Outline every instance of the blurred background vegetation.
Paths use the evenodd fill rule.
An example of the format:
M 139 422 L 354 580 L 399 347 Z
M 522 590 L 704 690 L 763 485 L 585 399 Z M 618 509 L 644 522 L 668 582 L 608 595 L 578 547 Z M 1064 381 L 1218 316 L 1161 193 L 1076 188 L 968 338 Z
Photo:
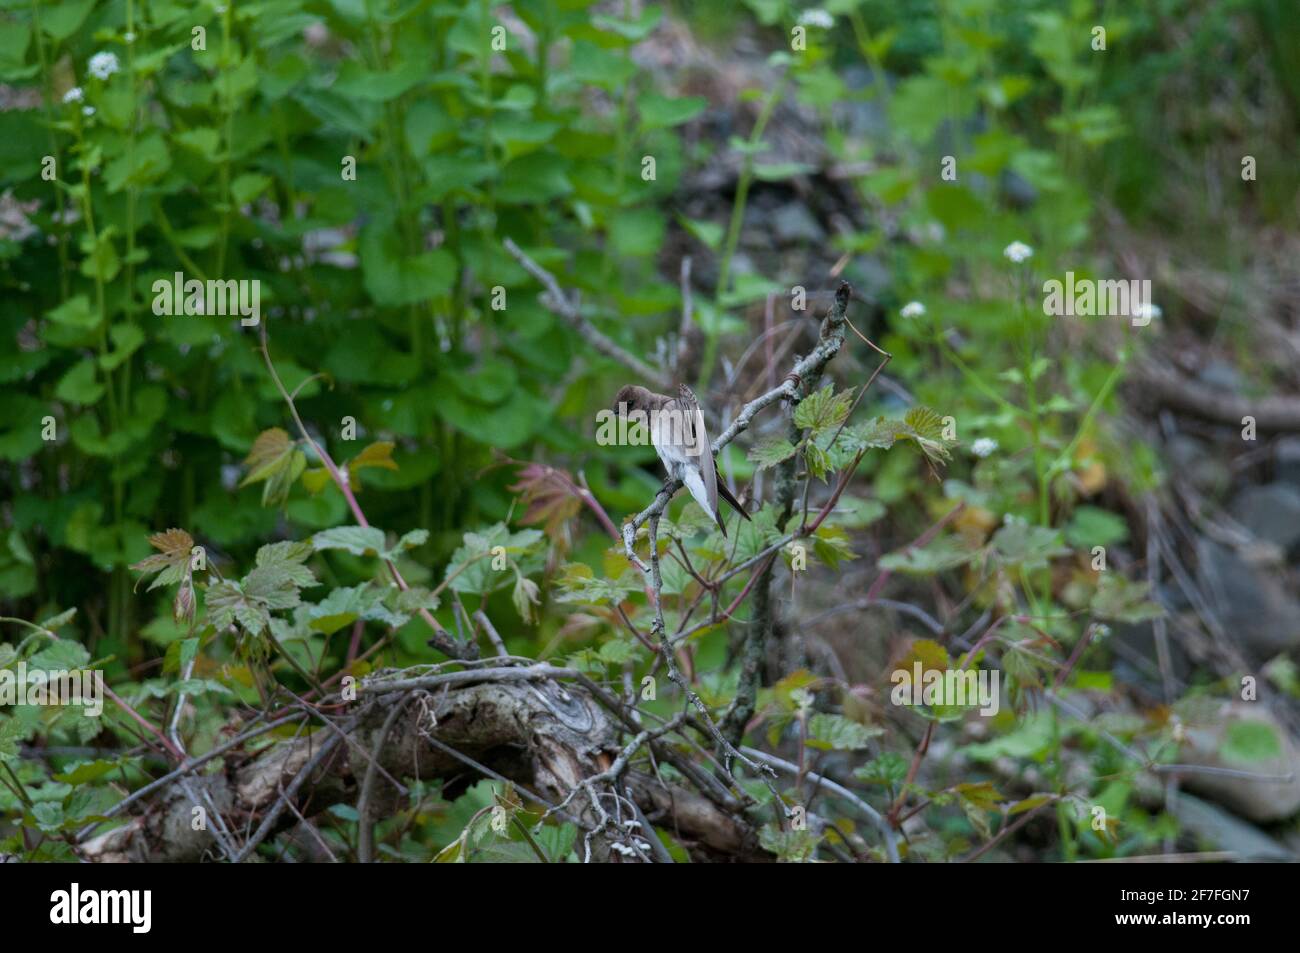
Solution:
M 1210 821 L 1177 816 L 1172 789 L 1149 763 L 1191 759 L 1189 733 L 1206 732 L 1205 760 L 1280 775 L 1295 756 L 1295 656 L 1300 640 L 1291 538 L 1271 569 L 1207 547 L 1224 506 L 1242 523 L 1239 489 L 1294 481 L 1300 455 L 1216 421 L 1183 424 L 1133 381 L 1141 365 L 1174 366 L 1197 384 L 1249 399 L 1295 390 L 1300 22 L 1285 0 L 916 0 L 829 0 L 813 10 L 784 0 L 589 3 L 584 0 L 225 0 L 0 0 L 0 613 L 34 622 L 76 609 L 57 629 L 84 650 L 57 659 L 101 663 L 114 690 L 160 721 L 175 698 L 179 654 L 222 690 L 194 691 L 194 734 L 213 738 L 234 695 L 255 702 L 259 660 L 209 627 L 196 662 L 170 590 L 135 587 L 151 533 L 182 526 L 226 577 L 252 566 L 258 547 L 352 523 L 347 504 L 304 442 L 275 478 L 247 481 L 254 440 L 272 427 L 298 433 L 257 349 L 260 331 L 217 316 L 157 317 L 152 282 L 172 276 L 259 279 L 270 353 L 308 428 L 349 471 L 365 516 L 395 537 L 422 528 L 397 559 L 408 581 L 431 590 L 457 571 L 457 597 L 487 607 L 516 655 L 571 658 L 614 677 L 651 661 L 620 633 L 611 602 L 575 589 L 572 563 L 617 580 L 627 565 L 578 493 L 558 493 L 522 462 L 552 465 L 584 483 L 615 522 L 647 505 L 661 480 L 651 449 L 596 446 L 595 413 L 629 377 L 538 299 L 541 289 L 501 244 L 510 237 L 579 296 L 584 315 L 623 347 L 671 373 L 684 338 L 694 342 L 686 376 L 708 409 L 727 420 L 811 345 L 791 290 L 803 287 L 818 318 L 839 279 L 855 287 L 852 321 L 894 358 L 852 419 L 929 407 L 956 422 L 946 467 L 908 451 L 866 454 L 830 526 L 839 527 L 806 579 L 777 575 L 785 612 L 751 735 L 776 744 L 815 707 L 872 731 L 820 744 L 825 764 L 889 805 L 906 792 L 934 803 L 910 845 L 917 858 L 960 857 L 1016 818 L 1006 805 L 1051 808 L 996 849 L 1004 859 L 1072 859 L 1212 845 L 1295 852 L 1295 787 L 1205 792 Z M 889 709 L 887 671 L 912 656 L 944 668 L 1004 616 L 993 643 L 1014 704 L 986 723 Z M 419 618 L 396 627 L 353 613 L 343 624 L 281 632 L 292 664 L 332 673 L 384 638 L 370 665 L 430 660 Z M 1040 283 L 1070 270 L 1080 277 L 1152 279 L 1160 315 L 1143 329 L 1119 320 L 1045 318 Z M 128 744 L 128 720 L 110 710 L 104 728 L 14 711 L 8 733 L 26 746 Z M 693 666 L 709 703 L 724 708 L 736 690 L 737 626 L 720 625 L 692 639 Z M 1277 614 L 1277 626 L 1253 640 L 1202 603 L 1222 576 Z M 381 576 L 374 559 L 346 547 L 311 563 L 334 590 Z M 75 821 L 60 759 L 24 761 L 21 779 Z M 408 832 L 407 856 L 431 854 L 458 836 L 462 806 Z M 770 498 L 772 479 L 737 443 L 719 461 L 731 484 Z M 828 370 L 838 389 L 863 383 L 879 358 L 854 338 Z M 487 542 L 510 539 L 517 572 L 503 582 L 463 567 Z M 1224 713 L 1249 674 L 1280 706 L 1238 724 Z M 938 628 L 856 601 L 870 593 L 922 607 Z M 15 627 L 0 663 L 50 650 Z M 810 857 L 821 842 L 772 835 L 773 851 Z M 925 772 L 909 789 L 913 749 L 935 733 Z M 1291 497 L 1262 507 L 1260 533 L 1277 524 Z M 690 314 L 683 326 L 682 258 L 690 257 Z M 1114 823 L 1097 832 L 1087 808 L 1100 803 Z M 145 759 L 103 755 L 141 778 Z M 451 630 L 461 621 L 445 598 L 435 614 Z M 1033 249 L 1022 265 L 1003 254 L 1016 241 Z M 632 588 L 619 594 L 645 620 L 644 598 Z M 274 676 L 293 683 L 299 673 L 272 657 Z M 1074 718 L 1042 699 L 1066 691 Z M 16 792 L 2 790 L 0 808 L 23 811 Z M 898 551 L 941 522 L 931 543 Z

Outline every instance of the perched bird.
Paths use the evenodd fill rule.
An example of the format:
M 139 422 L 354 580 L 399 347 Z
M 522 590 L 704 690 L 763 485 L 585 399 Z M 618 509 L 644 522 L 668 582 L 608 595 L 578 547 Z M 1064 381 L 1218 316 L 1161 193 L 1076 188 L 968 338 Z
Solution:
M 698 400 L 688 387 L 679 384 L 679 397 L 674 398 L 634 385 L 621 387 L 615 398 L 613 408 L 614 413 L 627 417 L 639 412 L 645 416 L 652 443 L 669 476 L 685 485 L 695 500 L 717 524 L 725 537 L 726 529 L 720 514 L 718 501 L 719 495 L 748 521 L 749 516 L 724 483 L 717 481 L 716 464 Z

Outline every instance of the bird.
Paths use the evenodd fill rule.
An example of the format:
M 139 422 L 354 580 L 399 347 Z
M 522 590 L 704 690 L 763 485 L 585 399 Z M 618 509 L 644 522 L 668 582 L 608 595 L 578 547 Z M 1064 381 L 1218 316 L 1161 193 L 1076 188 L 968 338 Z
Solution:
M 714 520 L 725 538 L 728 534 L 720 512 L 719 495 L 748 521 L 750 516 L 724 483 L 717 480 L 716 464 L 698 400 L 686 384 L 680 384 L 677 398 L 656 393 L 635 384 L 621 387 L 614 399 L 613 412 L 623 417 L 639 411 L 646 416 L 652 443 L 670 478 L 681 482 L 709 517 Z

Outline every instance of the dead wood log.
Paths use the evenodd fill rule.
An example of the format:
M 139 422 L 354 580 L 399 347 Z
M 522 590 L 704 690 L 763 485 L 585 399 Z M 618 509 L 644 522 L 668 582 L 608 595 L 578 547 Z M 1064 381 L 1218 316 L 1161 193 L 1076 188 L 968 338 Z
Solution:
M 367 809 L 380 818 L 403 803 L 392 780 L 475 777 L 475 763 L 517 784 L 574 820 L 591 833 L 592 860 L 611 859 L 611 841 L 628 834 L 603 827 L 582 783 L 608 769 L 620 751 L 619 733 L 607 712 L 583 688 L 550 681 L 508 680 L 363 695 L 354 712 L 336 721 L 334 730 L 317 723 L 311 732 L 278 741 L 254 754 L 229 753 L 216 771 L 176 779 L 145 801 L 123 825 L 84 841 L 78 850 L 91 862 L 195 862 L 223 855 L 244 859 L 257 844 L 231 845 L 236 832 L 252 832 L 267 823 L 271 834 L 290 827 L 296 814 L 312 817 L 337 802 L 356 802 L 374 751 L 380 776 Z M 622 793 L 631 792 L 640 809 L 706 859 L 769 859 L 744 816 L 730 816 L 709 800 L 686 788 L 630 771 L 619 782 Z M 384 727 L 396 705 L 401 708 L 384 735 Z M 194 824 L 200 807 L 206 823 Z M 288 801 L 295 810 L 280 813 Z

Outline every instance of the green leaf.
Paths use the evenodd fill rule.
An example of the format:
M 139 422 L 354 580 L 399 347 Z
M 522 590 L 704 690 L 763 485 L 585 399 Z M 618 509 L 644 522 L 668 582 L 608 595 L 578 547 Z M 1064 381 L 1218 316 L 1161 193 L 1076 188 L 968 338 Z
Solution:
M 440 249 L 409 255 L 404 252 L 399 231 L 391 227 L 372 224 L 363 231 L 359 246 L 365 287 L 372 299 L 381 306 L 399 307 L 418 303 L 448 293 L 453 287 L 456 274 L 456 260 L 447 250 Z
M 672 98 L 656 94 L 644 94 L 637 98 L 637 105 L 643 130 L 648 130 L 672 127 L 686 122 L 701 114 L 708 105 L 707 99 L 699 96 Z
M 783 830 L 768 822 L 760 831 L 759 840 L 762 847 L 775 854 L 780 861 L 791 863 L 805 863 L 814 859 L 821 837 L 808 828 L 797 830 Z
M 923 547 L 913 547 L 883 557 L 879 562 L 880 568 L 912 575 L 925 576 L 953 569 L 970 563 L 980 554 L 980 549 L 974 549 L 957 537 L 945 536 L 934 540 Z
M 641 591 L 643 585 L 635 570 L 628 570 L 616 580 L 596 576 L 590 566 L 580 563 L 569 563 L 564 566 L 555 584 L 557 590 L 556 601 L 581 604 L 590 606 L 622 603 L 633 593 Z
M 526 529 L 512 534 L 504 523 L 498 523 L 479 532 L 466 532 L 463 537 L 463 545 L 456 550 L 447 568 L 445 577 L 453 590 L 463 593 L 486 594 L 515 579 L 513 569 L 523 576 L 535 565 L 540 569 L 540 561 L 531 559 L 539 554 L 546 537 L 540 530 Z M 505 566 L 494 565 L 499 557 L 505 557 Z
M 1125 542 L 1128 538 L 1129 532 L 1127 521 L 1119 515 L 1097 507 L 1084 505 L 1076 508 L 1065 530 L 1066 541 L 1071 545 L 1084 550 L 1090 550 L 1096 546 L 1107 547 Z
M 866 726 L 840 715 L 821 713 L 816 713 L 809 719 L 807 744 L 811 747 L 821 750 L 858 750 L 868 747 L 871 739 L 885 733 L 883 728 Z
M 848 389 L 835 394 L 831 385 L 827 384 L 801 401 L 795 411 L 794 420 L 797 427 L 811 429 L 816 433 L 838 427 L 846 420 L 853 402 L 853 391 Z
M 105 386 L 96 380 L 96 368 L 94 359 L 86 358 L 74 365 L 60 380 L 55 389 L 55 395 L 58 399 L 82 405 L 93 405 L 105 394 Z
M 386 550 L 383 530 L 373 527 L 347 526 L 331 528 L 317 533 L 312 537 L 312 544 L 316 550 L 342 549 L 359 556 L 380 555 Z
M 767 469 L 793 456 L 796 451 L 796 447 L 783 437 L 769 437 L 753 447 L 746 456 L 755 466 L 759 470 Z
M 129 358 L 143 343 L 145 339 L 144 332 L 135 324 L 119 324 L 111 327 L 109 334 L 115 348 L 110 352 L 99 356 L 99 365 L 106 371 L 113 371 Z
M 24 734 L 17 719 L 12 717 L 0 717 L 0 759 L 17 759 L 19 751 L 19 743 L 24 739 Z
M 819 560 L 832 569 L 836 569 L 842 561 L 856 559 L 857 555 L 852 549 L 849 534 L 843 526 L 824 523 L 814 534 L 813 539 L 814 552 Z
M 100 314 L 93 310 L 86 295 L 76 295 L 69 298 L 57 307 L 47 312 L 47 317 L 58 324 L 85 330 L 92 330 L 98 327 L 100 320 Z
M 779 181 L 816 172 L 817 168 L 811 164 L 798 162 L 783 162 L 779 163 L 755 164 L 753 171 L 754 177 L 762 181 Z
M 92 761 L 77 761 L 70 765 L 62 771 L 51 776 L 55 781 L 76 786 L 97 780 L 119 770 L 121 766 L 119 762 L 110 760 L 99 759 Z
M 1281 758 L 1283 753 L 1282 744 L 1274 727 L 1266 722 L 1254 720 L 1234 720 L 1227 726 L 1219 752 L 1224 759 L 1239 762 L 1260 762 Z
M 57 42 L 65 41 L 80 27 L 95 5 L 95 0 L 64 0 L 56 5 L 43 3 L 40 15 L 40 29 Z
M 1150 587 L 1149 583 L 1131 581 L 1116 572 L 1106 572 L 1101 574 L 1097 589 L 1090 601 L 1089 610 L 1097 618 L 1134 624 L 1163 617 L 1166 613 L 1160 605 L 1147 599 Z
M 1023 520 L 1017 519 L 1008 522 L 998 529 L 992 539 L 993 548 L 1005 563 L 1029 570 L 1046 568 L 1052 558 L 1068 555 L 1069 550 L 1060 543 L 1060 531 L 1049 527 L 1034 526 Z

